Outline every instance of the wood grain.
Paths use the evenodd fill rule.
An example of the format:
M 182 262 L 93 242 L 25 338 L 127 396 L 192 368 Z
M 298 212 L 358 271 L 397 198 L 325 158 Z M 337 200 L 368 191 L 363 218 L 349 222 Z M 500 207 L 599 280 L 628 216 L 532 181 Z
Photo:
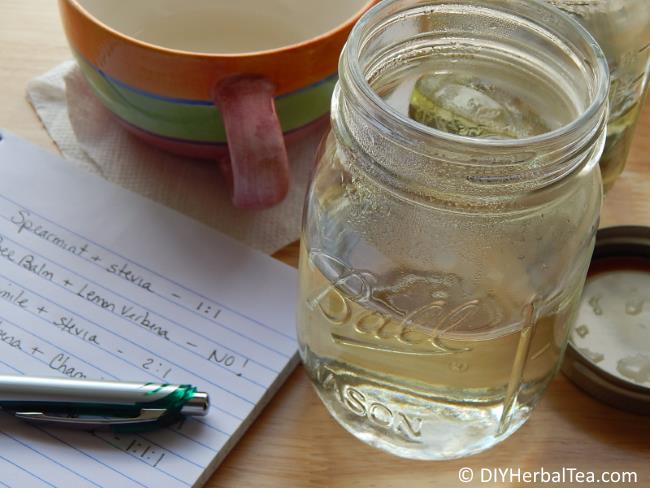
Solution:
M 371 449 L 350 436 L 327 414 L 310 385 L 303 369 L 299 367 L 207 484 L 211 488 L 328 486 L 333 487 L 480 486 L 476 484 L 461 485 L 458 480 L 458 468 L 465 466 L 475 468 L 515 467 L 523 470 L 556 469 L 563 466 L 597 471 L 629 470 L 638 472 L 639 482 L 636 486 L 650 487 L 650 418 L 625 413 L 603 405 L 583 393 L 560 374 L 529 422 L 509 440 L 483 454 L 459 461 L 427 463 L 401 460 Z M 0 0 L 0 126 L 46 148 L 53 149 L 53 144 L 25 99 L 27 81 L 71 57 L 60 26 L 55 2 L 51 0 Z M 602 216 L 602 225 L 650 225 L 650 102 L 642 115 L 627 170 L 607 197 Z M 299 247 L 295 244 L 276 254 L 276 258 L 295 266 Z M 518 482 L 493 486 L 520 486 Z

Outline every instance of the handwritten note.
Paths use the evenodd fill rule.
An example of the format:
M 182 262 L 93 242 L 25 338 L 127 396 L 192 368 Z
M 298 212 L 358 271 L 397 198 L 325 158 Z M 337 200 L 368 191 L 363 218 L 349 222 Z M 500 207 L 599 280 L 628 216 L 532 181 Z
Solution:
M 0 133 L 0 373 L 8 374 L 195 384 L 209 393 L 213 402 L 208 417 L 183 421 L 172 427 L 140 435 L 117 435 L 107 432 L 90 433 L 37 427 L 19 422 L 8 414 L 0 413 L 0 487 L 170 487 L 197 486 L 203 484 L 297 363 L 294 323 L 296 271 L 175 212 L 79 170 L 7 132 Z

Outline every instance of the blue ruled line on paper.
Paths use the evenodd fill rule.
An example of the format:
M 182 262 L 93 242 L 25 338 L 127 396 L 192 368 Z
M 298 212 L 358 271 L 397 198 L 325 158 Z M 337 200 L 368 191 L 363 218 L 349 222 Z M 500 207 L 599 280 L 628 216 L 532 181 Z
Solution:
M 264 323 L 232 308 L 224 304 L 201 294 L 184 285 L 183 285 L 120 254 L 52 220 L 22 204 L 11 199 L 5 195 L 0 194 L 0 198 L 4 199 L 12 204 L 33 214 L 63 230 L 84 240 L 108 252 L 113 255 L 118 257 L 167 281 L 183 289 L 228 311 L 279 335 L 292 343 L 295 343 L 295 338 Z M 184 308 L 182 305 L 159 294 L 155 294 L 162 298 Z M 80 258 L 98 266 L 96 263 L 89 259 Z M 189 309 L 194 314 L 194 310 Z
M 219 452 L 219 450 L 215 448 L 190 437 L 179 431 L 175 430 L 171 428 L 166 428 L 172 431 L 176 434 L 189 440 L 198 445 L 202 446 L 202 447 L 215 453 Z M 229 435 L 215 427 L 207 425 L 219 433 L 228 438 Z
M 0 444 L 15 446 L 10 458 L 56 484 L 85 486 L 84 475 L 100 484 L 147 487 L 193 485 L 218 455 L 231 446 L 258 412 L 260 401 L 274 390 L 279 377 L 296 358 L 297 341 L 294 332 L 285 327 L 293 323 L 292 299 L 286 296 L 294 286 L 295 274 L 263 257 L 207 231 L 161 207 L 152 207 L 100 181 L 50 170 L 39 160 L 46 155 L 17 142 L 0 153 L 23 162 L 0 184 L 0 309 L 1 336 L 9 345 L 0 347 L 0 370 L 12 374 L 49 372 L 54 376 L 81 376 L 125 380 L 140 375 L 144 381 L 204 384 L 215 401 L 207 418 L 190 418 L 155 432 L 137 433 L 128 436 L 68 434 L 42 426 L 32 432 L 5 418 L 1 425 L 11 425 L 8 431 L 50 458 L 41 458 L 5 438 Z M 161 239 L 164 228 L 145 225 L 153 219 L 171 227 L 194 230 L 171 241 Z M 3 467 L 25 485 L 39 483 L 6 463 Z M 243 275 L 235 264 L 240 259 L 250 258 L 260 265 Z M 212 266 L 238 274 L 215 281 Z M 112 200 L 129 206 L 119 215 L 110 212 Z M 56 466 L 51 459 L 67 465 L 70 473 Z M 14 355 L 9 346 L 23 353 Z M 215 248 L 227 251 L 214 255 Z M 19 204 L 21 200 L 37 211 Z
M 91 455 L 73 446 L 55 435 L 40 427 L 30 424 L 26 424 L 38 430 L 62 443 L 80 453 L 92 459 L 115 472 L 140 485 L 146 488 L 146 486 L 129 477 L 123 473 L 110 466 Z M 71 470 L 69 468 L 28 445 L 12 436 L 0 430 L 0 434 L 3 434 L 24 446 L 37 453 L 78 476 L 101 488 L 101 485 L 98 485 L 81 474 Z M 141 436 L 139 436 L 147 441 L 165 450 L 171 454 L 180 458 L 204 470 L 204 467 L 197 464 L 174 452 L 167 448 L 163 448 L 154 442 Z M 0 359 L 0 363 L 1 363 L 9 367 L 18 373 L 25 374 L 20 371 L 10 366 Z M 198 443 L 195 439 L 187 438 L 189 439 Z M 168 474 L 162 470 L 155 468 L 164 473 Z M 175 432 L 181 435 L 181 433 Z
M 213 425 L 195 418 L 190 418 L 189 420 L 200 424 L 228 438 L 232 435 Z M 197 444 L 205 448 L 214 452 L 218 452 L 218 450 L 186 435 L 179 431 L 169 427 L 168 430 Z M 33 336 L 37 337 L 12 322 L 5 319 L 0 316 L 0 321 L 4 321 L 12 326 L 24 331 Z M 25 373 L 17 369 L 11 365 L 1 360 L 0 363 L 4 365 L 16 372 L 24 375 Z M 28 354 L 26 351 L 20 350 L 26 355 L 42 363 L 47 365 L 48 363 Z M 57 349 L 67 353 L 57 346 L 52 346 Z M 224 412 L 236 418 L 233 414 L 228 413 L 227 411 L 222 411 Z M 149 372 L 146 373 L 152 376 L 157 377 Z M 215 406 L 214 406 L 215 409 L 222 410 Z M 85 364 L 90 364 L 82 360 Z M 133 365 L 127 362 L 127 364 Z
M 203 425 L 223 435 L 227 436 L 231 435 L 220 429 L 205 422 L 198 421 L 198 419 L 192 419 Z M 212 406 L 212 407 L 222 411 L 223 412 L 230 416 L 237 418 L 238 420 L 242 420 L 241 418 L 235 415 L 231 412 L 230 411 L 226 411 L 217 407 Z M 160 356 L 146 349 L 144 349 L 148 352 L 157 357 L 160 358 Z M 138 368 L 138 366 L 134 364 L 127 361 L 125 361 L 128 365 L 129 364 L 134 367 Z M 88 321 L 91 323 L 95 323 L 89 320 L 82 316 L 83 319 Z M 157 376 L 152 373 L 148 373 L 152 376 L 156 377 Z M 224 388 L 219 385 L 217 385 L 217 387 L 222 389 Z M 209 383 L 214 385 L 214 383 L 209 381 L 206 381 Z M 62 268 L 66 268 L 62 266 L 55 263 L 56 264 Z M 24 248 L 27 248 L 21 244 L 18 245 L 20 245 Z M 112 354 L 110 351 L 105 351 L 111 354 Z M 182 437 L 187 437 L 180 433 L 179 434 L 184 436 Z M 124 359 L 120 357 L 120 359 L 124 361 Z M 129 340 L 124 338 L 127 342 Z M 157 377 L 161 380 L 163 378 Z M 118 357 L 120 356 L 116 356 L 113 354 L 113 356 Z M 50 303 L 55 303 L 51 301 L 50 301 Z M 51 262 L 53 261 L 49 260 L 47 260 Z M 231 393 L 229 390 L 227 392 Z M 201 334 L 196 333 L 199 335 Z M 129 341 L 130 342 L 132 343 L 132 341 Z M 139 348 L 139 345 L 135 345 L 138 346 Z M 100 328 L 102 328 L 101 325 Z M 94 324 L 97 325 L 99 324 Z
M 144 488 L 148 488 L 150 487 L 132 478 L 121 471 L 100 460 L 84 451 L 74 446 L 55 435 L 48 431 L 40 427 L 33 426 L 37 429 L 45 434 L 78 452 L 83 455 L 91 459 L 114 472 L 127 479 L 139 485 Z M 165 474 L 164 471 L 158 470 Z
M 190 308 L 178 302 L 171 300 L 160 294 L 152 292 L 156 296 L 184 310 L 213 325 L 215 324 L 228 331 L 236 335 L 256 344 L 261 347 L 277 354 L 285 358 L 292 357 L 284 352 L 277 349 L 273 348 L 262 342 L 252 338 L 229 326 L 220 321 L 210 319 Z M 79 257 L 82 261 L 84 261 L 103 270 L 102 266 L 98 264 L 90 259 Z M 197 335 L 202 336 L 202 334 L 192 329 L 188 329 Z M 4 219 L 11 223 L 11 219 L 9 217 L 3 216 Z M 64 266 L 57 264 L 59 266 L 65 269 Z M 293 343 L 295 344 L 295 339 L 293 339 Z M 4 198 L 1 194 L 0 198 Z M 25 247 L 24 245 L 20 244 L 21 246 Z
M 3 239 L 16 245 L 36 256 L 70 273 L 79 277 L 83 280 L 116 296 L 131 304 L 151 313 L 152 317 L 159 317 L 166 321 L 192 333 L 232 353 L 249 360 L 251 363 L 256 364 L 272 372 L 277 373 L 280 371 L 272 368 L 240 352 L 226 346 L 173 320 L 118 293 L 72 270 L 67 267 L 48 258 L 21 243 L 3 235 Z M 203 359 L 206 359 L 196 352 L 173 341 L 168 341 L 186 351 Z M 133 324 L 126 318 L 118 313 L 104 310 L 131 325 Z M 265 390 L 267 386 L 254 381 L 242 375 L 242 378 L 247 380 Z M 54 282 L 51 283 L 69 293 L 74 294 L 74 291 L 64 286 Z M 235 375 L 236 373 L 217 363 L 211 363 Z M 282 355 L 284 358 L 289 356 Z M 270 350 L 274 350 L 273 349 L 266 347 Z
M 219 450 L 215 448 L 190 437 L 181 432 L 170 427 L 165 430 L 170 431 L 199 445 L 206 449 L 216 453 Z M 230 435 L 215 426 L 201 422 L 199 422 L 203 425 L 211 429 L 228 438 Z M 0 359 L 0 363 L 17 373 L 25 376 L 25 373 L 11 365 Z M 178 455 L 178 454 L 168 449 L 167 450 L 173 454 Z M 196 421 L 197 419 L 192 418 L 188 419 Z M 21 351 L 26 354 L 26 351 Z M 11 325 L 14 325 L 9 322 Z
M 21 466 L 15 463 L 1 455 L 0 454 L 0 459 L 1 459 L 14 466 L 22 471 L 39 480 L 45 484 L 54 488 L 60 488 L 55 485 L 43 479 L 34 473 L 27 470 Z M 0 433 L 4 433 L 1 430 Z
M 42 340 L 58 350 L 62 351 L 63 353 L 72 355 L 63 349 L 36 335 L 1 316 L 0 317 L 0 322 L 4 322 L 32 336 Z M 220 433 L 227 437 L 231 435 L 212 425 L 207 423 L 201 422 L 196 418 L 190 419 Z M 200 445 L 204 446 L 204 444 L 196 440 L 189 437 L 178 431 L 173 429 L 168 429 L 172 432 Z M 49 363 L 37 357 L 30 355 L 28 352 L 21 349 L 20 352 L 37 361 L 48 366 L 49 368 Z M 76 358 L 80 361 L 99 370 L 100 369 L 80 358 Z M 2 361 L 1 362 L 10 367 L 16 371 L 19 371 Z M 110 375 L 112 379 L 119 380 L 116 376 Z M 176 453 L 168 449 L 166 449 L 175 454 Z M 214 448 L 208 448 L 214 451 Z M 152 376 L 156 375 L 150 374 Z
M 71 357 L 74 357 L 80 361 L 98 370 L 103 372 L 103 370 L 80 358 L 55 345 L 48 341 L 37 336 L 24 328 L 5 318 L 0 315 L 0 321 L 3 321 L 27 333 L 42 340 L 50 345 L 66 354 L 70 354 Z M 244 420 L 239 418 L 233 414 L 216 406 L 210 405 L 211 408 L 214 408 L 227 414 L 238 420 Z M 139 369 L 137 365 L 129 362 L 122 358 L 107 351 L 105 351 L 132 366 Z M 46 319 L 26 310 L 23 310 L 41 320 L 46 321 Z M 157 379 L 162 379 L 162 378 L 148 371 L 143 372 Z M 109 373 L 105 373 L 112 378 L 110 379 L 118 380 L 120 379 Z M 47 362 L 35 358 L 44 364 L 49 365 Z M 31 357 L 35 357 L 30 355 L 25 351 L 20 351 Z M 1 273 L 0 277 L 3 277 Z
M 2 364 L 6 366 L 15 372 L 20 373 L 18 374 L 24 375 L 25 373 L 19 370 L 13 366 L 9 364 L 4 361 L 0 360 L 0 364 Z
M 171 428 L 168 428 L 165 430 L 174 432 L 175 434 L 185 438 L 201 446 L 206 449 L 216 453 L 218 450 L 199 441 L 190 437 L 179 431 Z M 161 448 L 166 450 L 172 454 L 198 467 L 205 468 L 204 466 L 201 466 L 171 450 L 167 448 L 163 448 L 153 441 L 143 436 L 139 436 L 147 441 Z M 4 361 L 0 359 L 0 364 L 5 366 L 17 373 L 24 375 L 25 373 L 12 366 Z M 222 434 L 227 437 L 229 437 L 228 434 L 220 430 L 215 427 L 213 427 L 216 431 Z M 213 426 L 207 425 L 209 427 Z
M 137 436 L 141 438 L 145 441 L 153 445 L 168 452 L 194 466 L 202 470 L 204 470 L 206 467 L 188 459 L 185 457 L 179 454 L 169 450 L 169 449 L 161 446 L 157 443 L 153 441 L 141 434 Z
M 98 459 L 87 452 L 80 449 L 74 446 L 48 431 L 38 426 L 27 424 L 36 429 L 60 442 L 118 474 L 138 484 L 144 488 L 148 488 L 147 486 L 128 476 L 121 471 Z M 80 473 L 71 469 L 47 455 L 5 432 L 0 431 L 0 433 L 47 459 L 68 471 L 96 486 L 102 488 L 102 486 L 97 484 Z M 188 484 L 173 475 L 160 468 L 152 466 L 142 460 L 140 460 L 148 466 L 186 485 Z M 192 462 L 177 454 L 167 448 L 161 448 L 173 455 L 178 457 L 194 465 L 200 469 L 206 468 Z M 134 455 L 126 452 L 118 448 L 111 443 L 98 436 L 93 436 L 130 456 L 139 459 Z M 152 441 L 147 440 L 158 447 L 161 447 Z
M 101 369 L 96 367 L 92 364 L 70 353 L 56 345 L 53 344 L 45 340 L 42 340 L 45 342 L 66 354 L 70 354 L 70 356 L 74 357 L 80 361 L 98 370 L 104 372 Z M 98 346 L 94 346 L 131 366 L 138 369 L 138 370 L 142 371 L 136 363 L 132 363 L 121 357 L 107 350 Z M 27 330 L 11 321 L 8 320 L 0 316 L 0 319 L 9 324 L 35 337 L 38 337 L 33 334 Z M 218 410 L 238 420 L 244 420 L 240 418 L 229 412 L 211 404 L 210 407 Z M 46 319 L 32 312 L 27 310 L 22 310 L 29 314 L 42 321 L 49 323 Z M 153 377 L 160 380 L 163 380 L 163 378 L 148 371 L 144 370 L 143 373 Z M 120 380 L 117 377 L 109 373 L 105 373 L 109 376 L 114 380 Z M 1 274 L 0 273 L 0 277 L 4 278 L 7 282 L 16 283 L 8 279 Z M 41 298 L 43 298 L 51 303 L 57 304 L 41 296 Z M 28 287 L 22 287 L 22 285 L 18 285 L 23 288 L 29 291 Z M 41 361 L 45 364 L 49 364 L 48 363 Z M 39 295 L 35 293 L 38 297 Z M 25 351 L 21 351 L 26 353 Z M 40 337 L 37 338 L 41 339 Z
M 129 340 L 118 334 L 99 325 L 83 316 L 77 314 L 55 302 L 11 279 L 4 275 L 0 274 L 6 281 L 10 282 L 43 299 L 50 303 L 63 309 L 79 317 L 124 340 L 131 343 L 137 347 L 146 351 L 162 360 L 166 360 L 153 352 Z M 100 371 L 112 379 L 118 380 L 116 376 L 61 348 L 59 346 L 33 334 L 28 330 L 5 318 L 5 322 L 30 335 L 39 339 L 48 344 L 52 347 Z M 196 422 L 227 437 L 232 435 L 206 422 L 199 421 L 199 419 L 190 419 Z M 214 452 L 219 451 L 185 435 L 181 432 L 171 429 L 176 434 L 185 438 Z M 95 346 L 103 351 L 139 370 L 139 366 L 101 347 Z M 211 408 L 221 411 L 239 420 L 243 419 L 230 412 L 211 404 Z M 48 320 L 29 310 L 23 310 L 34 317 L 49 324 Z M 145 371 L 149 375 L 162 380 L 162 378 L 149 371 Z M 207 382 L 216 386 L 230 393 L 230 391 L 208 380 Z M 39 358 L 34 358 L 43 364 L 48 365 L 46 361 L 39 360 Z M 178 455 L 174 451 L 168 450 L 171 454 Z M 27 352 L 21 351 L 31 357 Z M 240 399 L 244 398 L 237 395 Z M 4 365 L 10 366 L 3 362 Z M 16 372 L 16 369 L 12 367 Z
M 42 337 L 37 335 L 25 328 L 11 321 L 0 315 L 0 321 L 4 322 L 32 336 L 58 350 L 97 370 L 105 374 L 114 380 L 120 379 L 115 376 L 79 357 L 74 354 L 67 351 L 55 344 Z M 21 349 L 22 352 L 40 362 L 49 366 L 49 363 L 34 356 L 29 355 L 27 352 Z M 41 319 L 46 320 L 41 317 L 39 317 L 31 312 L 24 310 L 24 311 Z M 6 280 L 13 282 L 11 280 Z
M 102 488 L 101 486 L 79 473 L 38 450 L 26 443 L 5 432 L 0 431 L 0 433 L 38 454 L 52 462 L 60 467 L 73 474 L 80 478 L 81 478 L 98 487 L 98 488 Z
M 192 486 L 186 481 L 182 480 L 171 474 L 159 468 L 152 466 L 138 456 L 134 454 L 125 451 L 116 446 L 109 441 L 101 437 L 97 436 L 95 437 L 100 439 L 109 445 L 132 458 L 136 459 L 142 463 L 152 468 L 157 470 L 162 473 L 186 486 Z
M 110 334 L 114 335 L 157 358 L 199 378 L 209 384 L 251 405 L 256 403 L 207 379 L 181 365 L 150 350 L 139 344 L 105 327 L 77 312 L 73 311 L 66 307 L 53 301 L 52 300 L 17 282 L 0 273 L 0 277 L 18 286 L 32 294 L 87 322 L 92 324 Z M 28 310 L 22 310 L 41 320 L 49 323 L 47 320 Z M 119 356 L 101 347 L 94 345 L 99 349 L 104 351 L 118 358 Z M 77 356 L 69 353 L 73 357 L 87 364 L 91 364 Z M 97 370 L 101 371 L 115 379 L 116 377 L 93 365 Z M 124 358 L 119 358 L 123 361 L 137 368 L 138 366 L 125 360 Z M 23 330 L 21 327 L 7 320 L 7 322 Z M 163 378 L 146 371 L 152 376 L 162 379 Z M 231 414 L 231 415 L 239 420 L 243 420 L 243 418 L 239 418 Z

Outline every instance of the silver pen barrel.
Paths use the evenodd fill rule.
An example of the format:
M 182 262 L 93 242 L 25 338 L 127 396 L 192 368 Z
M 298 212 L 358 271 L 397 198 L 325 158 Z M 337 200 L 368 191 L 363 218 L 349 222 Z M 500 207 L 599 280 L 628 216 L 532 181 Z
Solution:
M 197 392 L 189 386 L 148 383 L 78 380 L 54 378 L 0 375 L 0 405 L 23 403 L 53 403 L 105 405 L 142 405 L 165 402 L 167 398 L 174 399 L 175 395 L 190 393 L 181 410 L 182 414 L 197 415 L 205 415 L 209 405 L 209 400 L 207 394 Z

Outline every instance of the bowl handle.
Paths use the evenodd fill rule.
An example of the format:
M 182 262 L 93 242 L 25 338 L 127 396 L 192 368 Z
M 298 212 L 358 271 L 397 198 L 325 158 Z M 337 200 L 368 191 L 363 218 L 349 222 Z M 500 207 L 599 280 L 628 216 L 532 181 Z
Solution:
M 226 161 L 222 162 L 222 170 L 227 178 L 231 178 L 233 191 L 233 204 L 238 208 L 260 209 L 267 208 L 279 203 L 286 197 L 289 187 L 289 166 L 287 152 L 281 126 L 275 109 L 273 84 L 263 77 L 237 76 L 221 82 L 216 86 L 214 93 L 214 101 L 221 113 L 224 121 L 229 146 L 230 164 Z

